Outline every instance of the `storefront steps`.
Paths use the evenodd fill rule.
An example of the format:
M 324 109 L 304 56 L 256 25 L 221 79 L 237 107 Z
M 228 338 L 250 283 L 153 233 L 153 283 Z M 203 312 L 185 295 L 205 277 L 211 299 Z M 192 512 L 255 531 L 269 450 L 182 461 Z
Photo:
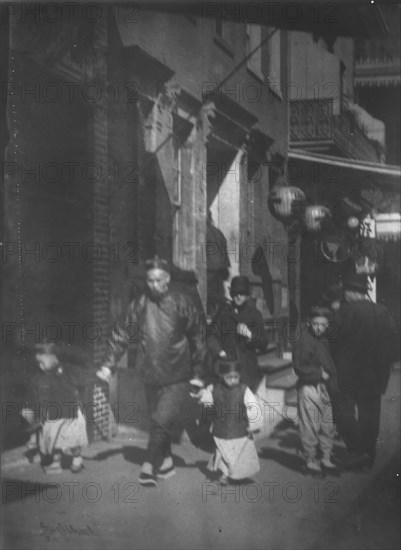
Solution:
M 268 437 L 279 423 L 283 421 L 291 422 L 297 425 L 298 419 L 298 414 L 296 392 L 296 386 L 297 378 L 294 373 L 291 359 L 277 357 L 273 357 L 269 354 L 263 354 L 258 357 L 258 365 L 260 369 L 264 374 L 257 391 L 257 395 L 261 402 L 262 412 L 264 419 L 263 427 L 258 437 Z

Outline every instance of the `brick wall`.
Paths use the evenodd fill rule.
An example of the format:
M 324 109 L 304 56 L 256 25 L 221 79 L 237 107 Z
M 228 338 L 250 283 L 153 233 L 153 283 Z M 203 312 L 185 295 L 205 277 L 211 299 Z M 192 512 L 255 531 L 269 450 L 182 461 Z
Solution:
M 104 385 L 95 385 L 93 391 L 93 399 L 92 418 L 88 419 L 89 429 L 89 434 L 91 441 L 96 441 L 104 438 L 108 439 L 110 435 L 110 420 L 111 416 L 110 412 L 109 395 L 108 388 Z
M 101 337 L 94 342 L 93 359 L 96 366 L 101 364 L 109 334 L 110 314 L 109 285 L 109 181 L 108 148 L 108 112 L 107 95 L 103 92 L 101 100 L 94 104 L 92 117 L 91 140 L 93 161 L 97 167 L 100 175 L 93 184 L 92 202 L 93 216 L 93 242 L 102 253 L 100 257 L 93 265 L 93 305 L 92 318 L 97 327 L 101 327 Z M 109 390 L 106 384 L 95 384 L 93 391 L 93 428 L 90 435 L 93 441 L 109 436 L 111 432 L 113 421 L 109 403 Z M 96 53 L 96 81 L 102 91 L 107 89 L 107 44 L 108 38 L 106 21 L 102 19 L 93 27 L 93 40 Z

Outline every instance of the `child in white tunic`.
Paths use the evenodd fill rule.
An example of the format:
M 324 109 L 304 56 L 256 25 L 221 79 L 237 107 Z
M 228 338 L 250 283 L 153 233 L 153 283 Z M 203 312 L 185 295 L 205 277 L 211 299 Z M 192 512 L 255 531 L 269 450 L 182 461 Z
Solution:
M 215 451 L 208 464 L 208 470 L 221 472 L 219 480 L 221 484 L 227 484 L 230 479 L 239 480 L 251 477 L 260 470 L 259 460 L 252 433 L 260 430 L 263 419 L 262 411 L 257 398 L 248 387 L 240 383 L 240 364 L 234 360 L 220 359 L 217 365 L 217 371 L 219 375 L 219 381 L 215 384 L 209 386 L 199 392 L 199 400 L 206 408 L 206 414 L 213 414 L 212 429 L 211 429 L 216 447 Z

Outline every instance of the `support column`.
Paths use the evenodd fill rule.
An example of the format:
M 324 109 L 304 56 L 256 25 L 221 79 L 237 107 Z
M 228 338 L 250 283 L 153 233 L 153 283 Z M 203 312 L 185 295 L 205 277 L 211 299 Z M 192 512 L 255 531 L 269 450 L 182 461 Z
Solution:
M 206 141 L 210 128 L 210 124 L 206 110 L 202 108 L 196 129 L 196 133 L 194 137 L 192 161 L 191 171 L 193 176 L 192 180 L 193 184 L 193 204 L 192 206 L 194 227 L 193 240 L 196 274 L 198 279 L 198 290 L 205 313 L 207 309 L 207 273 L 205 252 L 206 232 L 207 206 L 207 172 L 206 168 L 207 164 Z
M 94 341 L 94 362 L 99 366 L 103 357 L 109 334 L 110 313 L 109 241 L 109 223 L 108 140 L 108 100 L 105 93 L 93 106 L 92 139 L 92 154 L 96 175 L 94 175 L 92 193 L 93 217 L 93 244 L 96 251 L 96 260 L 93 264 L 93 311 L 92 318 L 97 331 L 101 333 Z M 93 424 L 94 428 L 92 436 L 94 440 L 104 437 L 109 438 L 115 431 L 115 423 L 110 404 L 114 399 L 113 392 L 104 384 L 95 384 L 94 391 Z M 97 54 L 96 64 L 97 72 L 97 83 L 102 91 L 107 89 L 107 47 L 108 39 L 106 21 L 101 21 L 94 26 L 93 39 Z M 111 383 L 112 389 L 116 384 Z
M 299 233 L 295 231 L 289 231 L 288 235 L 287 256 L 288 272 L 289 311 L 290 332 L 291 331 L 295 330 L 295 325 L 299 323 L 301 307 L 300 302 L 300 265 L 301 243 L 301 237 Z

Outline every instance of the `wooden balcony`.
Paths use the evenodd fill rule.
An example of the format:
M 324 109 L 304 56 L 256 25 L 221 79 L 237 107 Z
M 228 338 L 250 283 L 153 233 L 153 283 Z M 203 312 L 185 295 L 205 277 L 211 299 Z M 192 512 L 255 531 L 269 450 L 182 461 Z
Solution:
M 352 113 L 343 109 L 338 116 L 333 113 L 333 99 L 324 100 L 307 100 L 291 101 L 290 106 L 290 147 L 350 158 L 374 162 L 381 162 L 381 153 L 379 145 L 368 138 L 364 131 L 357 123 Z

